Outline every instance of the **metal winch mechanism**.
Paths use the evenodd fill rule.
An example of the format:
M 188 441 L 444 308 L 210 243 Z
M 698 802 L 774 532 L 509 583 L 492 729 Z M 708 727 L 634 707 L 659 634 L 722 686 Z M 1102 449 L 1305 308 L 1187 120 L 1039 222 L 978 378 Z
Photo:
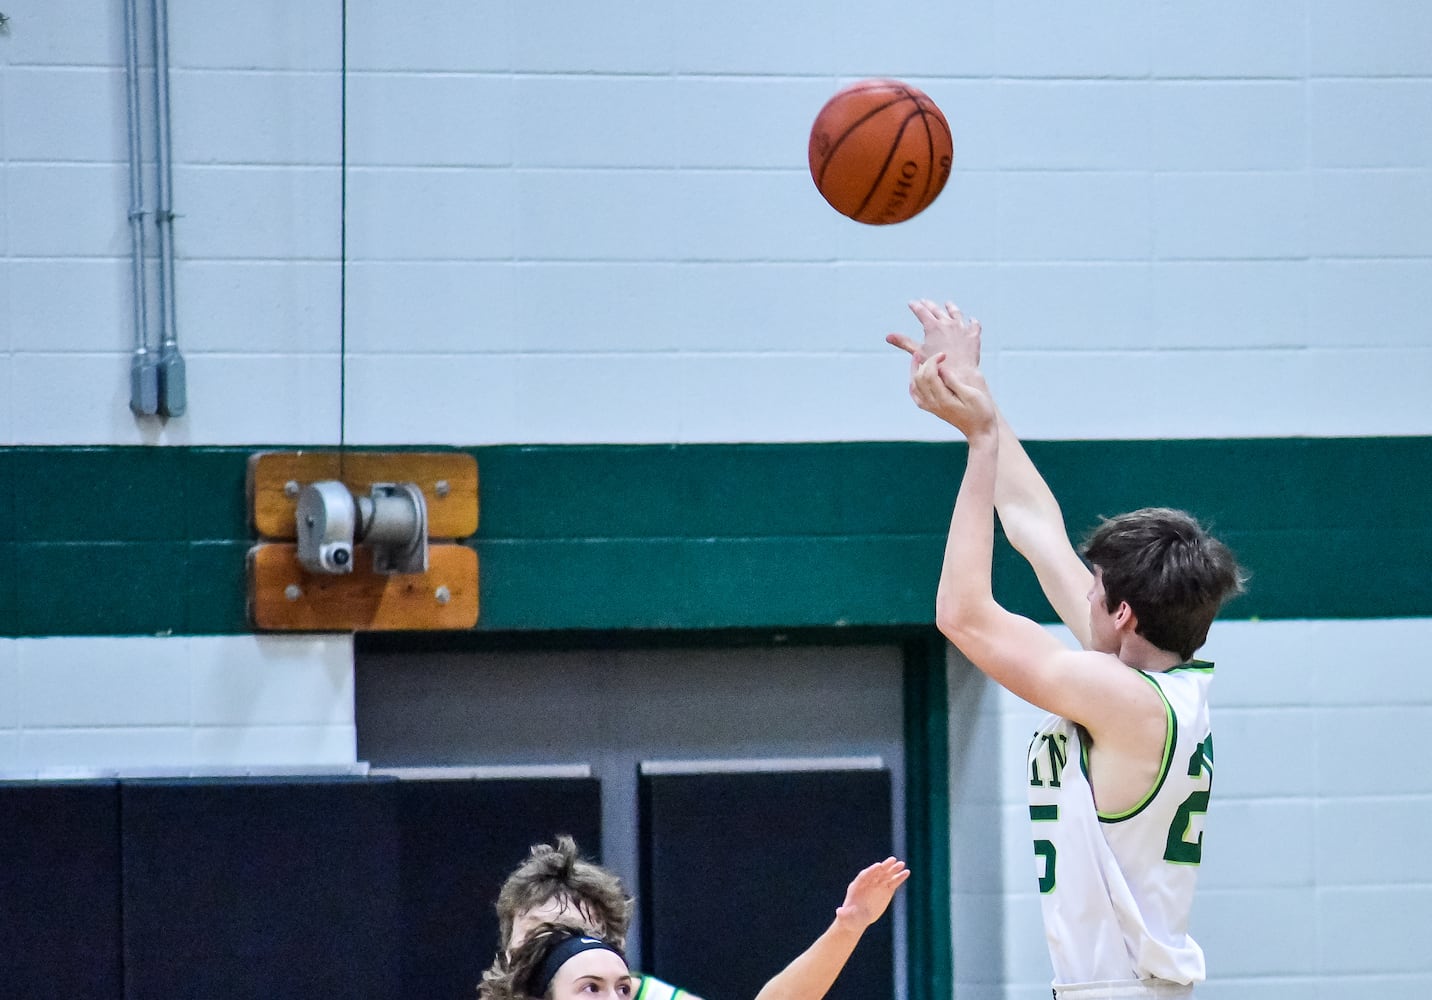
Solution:
M 345 484 L 333 480 L 310 483 L 301 489 L 296 505 L 298 561 L 311 573 L 342 574 L 353 572 L 354 544 L 362 544 L 372 551 L 374 572 L 386 574 L 418 574 L 428 570 L 428 516 L 424 492 L 414 483 L 373 483 L 367 496 L 354 496 Z

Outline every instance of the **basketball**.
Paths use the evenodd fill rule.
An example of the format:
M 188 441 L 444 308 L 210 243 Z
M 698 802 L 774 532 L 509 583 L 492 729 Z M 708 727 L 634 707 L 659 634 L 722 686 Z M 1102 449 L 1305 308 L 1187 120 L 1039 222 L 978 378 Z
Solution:
M 949 176 L 953 159 L 953 143 L 947 120 L 935 103 L 922 91 L 898 80 L 868 79 L 846 86 L 829 99 L 815 118 L 809 138 L 809 166 L 815 185 L 827 202 L 841 214 L 864 224 L 885 225 L 907 221 L 928 207 L 941 192 Z

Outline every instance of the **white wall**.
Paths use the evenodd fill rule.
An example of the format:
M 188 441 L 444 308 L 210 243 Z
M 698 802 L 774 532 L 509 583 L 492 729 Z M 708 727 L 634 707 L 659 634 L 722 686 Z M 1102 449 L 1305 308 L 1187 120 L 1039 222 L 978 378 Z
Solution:
M 822 441 L 943 437 L 907 403 L 901 360 L 881 342 L 913 295 L 953 296 L 986 322 L 988 365 L 1013 423 L 1030 438 L 1432 434 L 1432 9 L 1424 0 L 913 2 L 894 7 L 732 0 L 718 4 L 349 0 L 345 123 L 338 0 L 175 0 L 171 28 L 178 328 L 189 369 L 189 415 L 164 424 L 126 409 L 131 336 L 120 0 L 8 0 L 0 36 L 0 445 Z M 1220 815 L 1197 920 L 1213 965 L 1209 996 L 1426 995 L 1430 964 L 1407 930 L 1429 924 L 1429 887 L 1394 864 L 1429 793 L 1408 743 L 1427 727 L 1423 624 L 1372 622 L 1246 626 L 1221 683 Z M 0 769 L 351 761 L 351 653 L 319 639 L 0 640 Z M 957 169 L 944 196 L 902 226 L 869 229 L 835 216 L 805 172 L 806 131 L 822 101 L 842 83 L 868 75 L 897 75 L 925 88 L 951 118 Z M 1043 996 L 1037 915 L 1025 888 L 957 857 L 960 996 Z M 1010 817 L 1017 780 L 954 804 L 1021 846 Z M 1028 721 L 1002 703 L 952 721 L 1002 738 Z M 1021 737 L 974 742 L 1003 767 L 1018 767 Z M 1316 742 L 1315 767 L 1268 764 Z M 1283 813 L 1317 836 L 1281 844 Z M 340 224 L 347 223 L 346 304 L 340 295 Z M 1266 668 L 1243 670 L 1241 651 L 1268 649 Z
M 880 339 L 889 328 L 912 328 L 902 304 L 911 296 L 955 297 L 987 323 L 989 363 L 1017 428 L 1037 438 L 1429 433 L 1432 339 L 1432 12 L 1419 0 L 1269 0 L 1265 2 L 915 3 L 889 9 L 747 2 L 696 4 L 418 0 L 399 9 L 370 0 L 349 3 L 346 123 L 340 115 L 342 39 L 337 0 L 173 3 L 171 19 L 178 318 L 192 384 L 189 416 L 167 423 L 132 418 L 125 406 L 129 332 L 122 21 L 120 0 L 19 0 L 1 44 L 5 318 L 0 443 L 337 443 L 340 377 L 345 362 L 349 443 L 912 439 L 942 433 L 907 404 L 899 361 Z M 919 219 L 894 227 L 864 227 L 837 216 L 814 191 L 804 161 L 809 121 L 839 83 L 881 73 L 922 85 L 943 107 L 955 130 L 957 168 L 944 195 Z M 347 136 L 347 309 L 340 319 L 341 149 Z M 1171 393 L 1197 397 L 1198 407 L 1161 406 Z M 1090 404 L 1118 390 L 1121 406 Z
M 1426 997 L 1432 988 L 1432 964 L 1421 941 L 1432 920 L 1432 883 L 1422 862 L 1425 824 L 1432 815 L 1432 779 L 1420 765 L 1421 736 L 1432 724 L 1432 675 L 1408 662 L 1432 641 L 1432 619 L 1371 621 L 1218 622 L 1200 656 L 1215 661 L 1214 714 L 1217 754 L 1214 801 L 1206 821 L 1204 863 L 1191 929 L 1208 956 L 1209 981 L 1198 993 L 1209 1000 L 1304 1000 L 1308 997 Z M 1043 1000 L 1051 974 L 1041 926 L 1024 777 L 1025 749 L 1043 713 L 996 689 L 956 655 L 951 659 L 955 962 L 958 1000 Z
M 270 636 L 218 637 L 199 636 L 163 638 L 62 637 L 0 640 L 0 779 L 97 776 L 152 771 L 183 774 L 247 768 L 342 768 L 355 762 L 352 641 L 350 636 L 300 637 Z

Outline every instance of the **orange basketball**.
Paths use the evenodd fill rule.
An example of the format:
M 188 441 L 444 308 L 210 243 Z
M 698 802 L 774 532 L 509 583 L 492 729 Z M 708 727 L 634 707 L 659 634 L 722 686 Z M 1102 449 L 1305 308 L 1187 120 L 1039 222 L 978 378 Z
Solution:
M 809 143 L 809 167 L 816 187 L 835 210 L 863 224 L 882 225 L 903 222 L 927 208 L 944 188 L 953 162 L 953 143 L 947 120 L 932 100 L 920 90 L 898 80 L 872 79 L 854 83 L 838 91 L 821 109 L 812 126 Z

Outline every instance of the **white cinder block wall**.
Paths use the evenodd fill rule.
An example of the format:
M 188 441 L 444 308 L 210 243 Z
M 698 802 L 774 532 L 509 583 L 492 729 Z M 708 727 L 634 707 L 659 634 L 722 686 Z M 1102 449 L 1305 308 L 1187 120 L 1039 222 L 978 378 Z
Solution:
M 120 0 L 10 0 L 0 46 L 0 445 L 816 441 L 942 437 L 905 399 L 902 366 L 880 337 L 912 326 L 901 304 L 911 296 L 954 297 L 986 322 L 988 367 L 1012 422 L 1030 438 L 1432 434 L 1432 7 L 1421 0 L 1128 0 L 908 3 L 897 8 L 746 0 L 714 4 L 349 0 L 346 62 L 337 0 L 178 0 L 170 5 L 178 326 L 189 369 L 189 415 L 162 425 L 126 410 L 130 336 L 122 20 Z M 1221 626 L 1219 791 L 1198 925 L 1212 961 L 1211 997 L 1425 997 L 1432 963 L 1410 935 L 1432 923 L 1432 890 L 1412 839 L 1432 807 L 1413 737 L 1432 721 L 1432 699 L 1413 651 L 1427 648 L 1427 622 L 1366 621 Z M 0 640 L 0 768 L 230 765 L 351 761 L 351 650 L 345 641 L 204 638 Z M 968 684 L 956 684 L 956 918 L 959 997 L 1040 997 L 1044 962 L 1025 862 L 1018 778 L 1028 713 Z M 804 161 L 808 122 L 836 85 L 867 75 L 898 75 L 928 90 L 952 120 L 958 164 L 946 193 L 922 218 L 874 230 L 838 219 L 811 190 Z M 993 752 L 999 746 L 997 785 L 970 784 L 964 771 Z M 996 847 L 994 870 L 961 853 L 964 843 Z

